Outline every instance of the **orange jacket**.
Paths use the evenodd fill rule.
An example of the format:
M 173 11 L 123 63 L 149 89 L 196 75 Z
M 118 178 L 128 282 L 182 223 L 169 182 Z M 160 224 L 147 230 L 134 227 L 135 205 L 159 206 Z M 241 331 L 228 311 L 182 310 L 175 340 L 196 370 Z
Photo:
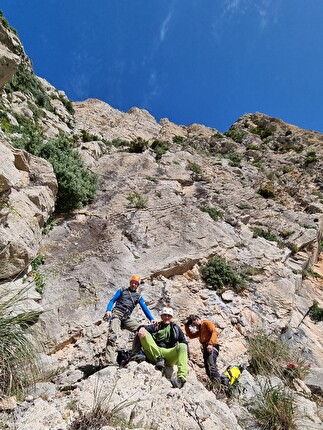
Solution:
M 203 320 L 200 325 L 199 329 L 196 333 L 192 333 L 189 328 L 189 326 L 185 325 L 185 331 L 187 336 L 191 339 L 195 338 L 199 338 L 200 343 L 205 347 L 205 346 L 210 345 L 217 345 L 218 343 L 218 333 L 215 326 L 213 322 L 209 320 Z

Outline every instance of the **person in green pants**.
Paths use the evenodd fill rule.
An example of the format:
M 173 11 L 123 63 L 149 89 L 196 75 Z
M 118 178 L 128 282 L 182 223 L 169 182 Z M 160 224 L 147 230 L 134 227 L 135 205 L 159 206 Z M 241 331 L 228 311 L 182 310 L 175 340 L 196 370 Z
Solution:
M 181 388 L 184 386 L 187 377 L 189 360 L 188 359 L 188 343 L 183 332 L 179 326 L 173 322 L 174 311 L 170 306 L 165 306 L 160 313 L 161 321 L 154 324 L 141 327 L 138 332 L 138 336 L 143 350 L 147 358 L 147 361 L 155 365 L 156 369 L 162 370 L 167 366 L 171 367 L 177 365 L 178 370 L 177 377 L 171 378 L 172 387 Z

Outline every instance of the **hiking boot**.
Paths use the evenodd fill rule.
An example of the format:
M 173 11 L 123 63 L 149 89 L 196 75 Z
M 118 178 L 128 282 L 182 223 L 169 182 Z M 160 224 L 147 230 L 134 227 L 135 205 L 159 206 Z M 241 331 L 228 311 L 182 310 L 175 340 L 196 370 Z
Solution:
M 171 382 L 173 387 L 176 388 L 177 388 L 181 389 L 184 385 L 186 382 L 186 380 L 180 377 L 173 377 L 175 378 L 171 378 Z
M 136 361 L 138 363 L 142 363 L 140 362 L 146 361 L 146 356 L 144 355 L 145 354 L 139 353 L 132 356 L 130 360 L 132 361 Z
M 155 367 L 158 370 L 163 370 L 165 366 L 165 361 L 163 357 L 158 357 L 157 360 Z

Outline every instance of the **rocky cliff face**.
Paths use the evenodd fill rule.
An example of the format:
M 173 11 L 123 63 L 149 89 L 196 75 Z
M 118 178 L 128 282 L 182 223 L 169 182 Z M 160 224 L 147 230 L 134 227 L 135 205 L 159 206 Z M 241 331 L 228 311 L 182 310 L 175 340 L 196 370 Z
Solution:
M 301 387 L 297 395 L 298 428 L 320 428 L 320 408 L 310 397 L 309 387 L 317 392 L 322 391 L 322 322 L 316 323 L 304 315 L 315 300 L 322 307 L 323 271 L 321 261 L 323 209 L 322 170 L 323 134 L 302 129 L 259 113 L 243 115 L 225 134 L 201 125 L 179 126 L 165 119 L 158 122 L 146 111 L 134 108 L 125 114 L 98 100 L 75 103 L 71 109 L 64 95 L 42 79 L 37 83 L 52 105 L 41 106 L 35 92 L 17 90 L 1 92 L 1 105 L 6 114 L 2 126 L 0 180 L 0 230 L 1 234 L 0 275 L 3 289 L 13 289 L 12 278 L 18 275 L 39 252 L 45 257 L 41 270 L 46 284 L 42 297 L 35 298 L 44 311 L 38 323 L 46 349 L 42 358 L 43 366 L 52 372 L 51 382 L 37 384 L 29 403 L 25 401 L 16 412 L 16 429 L 34 429 L 36 420 L 40 429 L 66 429 L 77 413 L 71 405 L 75 402 L 85 412 L 90 406 L 99 386 L 103 396 L 110 396 L 111 407 L 132 399 L 120 413 L 132 428 L 171 429 L 225 429 L 258 428 L 243 403 L 249 401 L 260 383 L 246 371 L 243 375 L 244 397 L 230 401 L 217 399 L 213 392 L 207 390 L 198 343 L 191 342 L 192 357 L 196 364 L 184 388 L 179 392 L 149 364 L 132 364 L 126 369 L 107 368 L 86 379 L 82 370 L 86 365 L 100 365 L 108 328 L 102 319 L 107 302 L 119 286 L 127 286 L 130 274 L 137 273 L 143 277 L 142 293 L 156 318 L 163 304 L 173 305 L 180 324 L 190 312 L 214 320 L 220 332 L 221 352 L 219 359 L 220 371 L 233 361 L 248 365 L 247 336 L 260 329 L 278 335 L 311 365 L 317 380 Z M 10 145 L 16 136 L 8 124 L 14 125 L 23 115 L 42 129 L 44 140 L 56 136 L 60 131 L 72 139 L 84 161 L 100 178 L 99 190 L 93 202 L 67 216 L 56 216 L 51 232 L 42 238 L 41 229 L 53 210 L 57 184 L 51 166 L 46 162 Z M 216 291 L 201 277 L 201 268 L 212 256 L 219 256 L 238 272 L 247 275 L 247 288 L 239 293 L 229 286 Z M 26 58 L 11 46 L 14 64 L 11 75 Z M 13 37 L 8 29 L 2 28 L 0 41 L 6 50 L 11 47 L 3 42 Z M 0 78 L 5 82 L 11 76 L 4 70 L 1 76 L 2 55 L 0 50 Z M 119 346 L 126 347 L 130 344 L 129 334 L 124 333 Z M 144 322 L 143 316 L 137 309 L 134 315 Z M 33 297 L 28 297 L 25 302 L 32 308 Z

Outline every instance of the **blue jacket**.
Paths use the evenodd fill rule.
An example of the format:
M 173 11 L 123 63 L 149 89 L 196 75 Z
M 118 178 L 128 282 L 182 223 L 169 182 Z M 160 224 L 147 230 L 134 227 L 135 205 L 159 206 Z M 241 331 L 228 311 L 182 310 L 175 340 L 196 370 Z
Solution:
M 154 320 L 154 319 L 144 300 L 137 291 L 131 291 L 130 288 L 121 288 L 117 290 L 117 291 L 109 302 L 107 306 L 106 311 L 111 311 L 113 308 L 123 313 L 125 318 L 128 318 L 131 314 L 136 305 L 139 304 L 148 320 L 150 321 Z

